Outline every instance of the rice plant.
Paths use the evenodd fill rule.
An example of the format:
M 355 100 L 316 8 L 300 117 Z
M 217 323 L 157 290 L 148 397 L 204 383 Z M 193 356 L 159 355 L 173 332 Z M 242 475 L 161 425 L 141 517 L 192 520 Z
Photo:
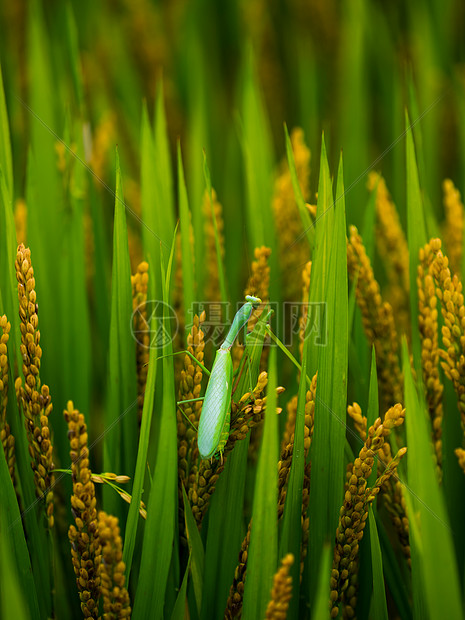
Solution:
M 374 3 L 367 0 L 318 2 L 115 1 L 50 3 L 34 0 L 0 5 L 0 442 L 0 606 L 2 618 L 268 619 L 295 618 L 464 618 L 465 518 L 465 386 L 464 221 L 465 88 L 460 3 Z

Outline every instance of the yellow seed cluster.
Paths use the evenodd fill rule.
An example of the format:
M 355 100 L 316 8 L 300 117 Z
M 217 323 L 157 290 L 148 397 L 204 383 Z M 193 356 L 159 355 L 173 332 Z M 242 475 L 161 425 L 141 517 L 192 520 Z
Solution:
M 45 496 L 46 512 L 50 528 L 53 526 L 53 489 L 54 475 L 50 472 L 54 469 L 53 456 L 53 450 L 49 425 L 49 416 L 52 410 L 52 403 L 48 385 L 41 385 L 40 376 L 40 368 L 42 352 L 40 345 L 40 333 L 38 327 L 38 307 L 36 297 L 34 271 L 32 266 L 30 249 L 21 244 L 18 247 L 15 265 L 18 284 L 18 292 L 21 338 L 20 352 L 22 360 L 22 370 L 24 378 L 24 387 L 18 383 L 21 404 L 25 418 L 25 422 L 36 489 L 38 496 Z
M 400 544 L 409 566 L 410 562 L 409 525 L 408 521 L 406 504 L 402 494 L 400 483 L 394 478 L 390 477 L 382 487 L 381 492 L 384 504 L 394 526 L 397 532 Z M 363 415 L 359 404 L 354 401 L 353 405 L 349 405 L 347 410 L 362 441 L 366 441 L 367 418 Z M 389 442 L 384 442 L 378 451 L 377 455 L 378 459 L 378 475 L 380 476 L 392 460 L 391 448 Z M 389 420 L 393 420 L 395 425 L 400 425 L 403 421 L 405 417 L 405 411 L 400 404 L 396 404 L 385 413 L 384 420 L 384 425 Z
M 202 400 L 183 404 L 183 414 L 177 409 L 178 463 L 180 479 L 186 486 L 188 481 L 190 465 L 195 462 L 196 434 L 194 430 L 187 421 L 186 417 L 196 428 L 199 422 L 202 406 Z M 185 355 L 179 387 L 179 401 L 200 398 L 203 371 L 201 366 L 195 364 L 189 355 Z M 193 325 L 187 339 L 187 349 L 192 356 L 203 365 L 204 359 L 204 333 L 201 327 L 206 317 L 205 310 L 199 315 L 194 316 Z
M 269 294 L 270 272 L 268 261 L 271 254 L 271 248 L 264 246 L 255 248 L 254 253 L 254 260 L 251 266 L 251 275 L 248 281 L 245 291 L 245 295 L 252 295 L 258 297 L 264 302 L 269 301 Z M 253 324 L 249 321 L 249 329 L 253 329 Z
M 308 313 L 308 305 L 309 298 L 310 282 L 312 263 L 311 261 L 308 261 L 305 266 L 302 272 L 302 314 L 299 320 L 299 337 L 300 339 L 299 346 L 300 357 L 302 361 L 306 324 Z
M 356 402 L 354 402 L 353 405 L 349 405 L 347 408 L 348 415 L 352 418 L 355 428 L 363 442 L 366 438 L 367 420 L 366 416 L 363 415 L 360 405 Z
M 385 181 L 382 176 L 375 172 L 371 172 L 368 179 L 368 186 L 370 190 L 376 190 L 376 210 L 377 216 L 376 239 L 378 250 L 383 262 L 388 280 L 388 284 L 383 294 L 392 306 L 397 328 L 402 333 L 410 334 L 409 297 L 409 260 L 408 245 L 399 218 L 396 208 L 387 189 Z
M 374 276 L 373 270 L 359 234 L 355 226 L 351 226 L 347 253 L 349 273 L 353 281 L 357 278 L 356 298 L 361 311 L 364 328 L 369 342 L 375 346 L 379 377 L 381 409 L 385 410 L 395 402 L 400 402 L 403 396 L 402 377 L 399 363 L 397 334 L 391 304 L 382 301 L 379 285 Z
M 178 408 L 176 414 L 177 420 L 179 494 L 178 502 L 181 531 L 182 535 L 184 530 L 184 515 L 181 483 L 188 489 L 194 484 L 198 473 L 197 460 L 198 452 L 197 448 L 196 433 L 186 419 L 190 420 L 191 424 L 197 428 L 202 407 L 202 400 L 181 405 L 183 409 L 184 416 Z M 201 366 L 195 364 L 189 355 L 185 355 L 180 375 L 179 392 L 179 401 L 195 399 L 200 397 L 203 372 Z M 200 316 L 194 315 L 193 325 L 187 339 L 187 350 L 202 364 L 204 360 L 204 334 L 201 327 L 206 317 L 205 310 Z
M 438 316 L 436 291 L 433 276 L 431 270 L 431 265 L 436 255 L 429 243 L 421 252 L 422 259 L 418 264 L 417 281 L 419 312 L 418 320 L 421 344 L 421 357 L 423 381 L 426 392 L 426 397 L 433 430 L 433 439 L 439 476 L 442 477 L 442 431 L 443 405 L 442 401 L 443 387 L 439 374 Z
M 214 491 L 217 480 L 224 468 L 228 454 L 232 451 L 236 442 L 245 438 L 250 430 L 259 424 L 263 419 L 267 398 L 262 396 L 267 384 L 267 372 L 262 372 L 253 391 L 244 394 L 238 404 L 232 403 L 231 417 L 232 421 L 228 440 L 224 448 L 222 459 L 201 460 L 198 471 L 192 470 L 196 474 L 189 477 L 194 479 L 189 487 L 188 496 L 196 522 L 200 525 L 207 509 L 210 498 Z M 278 387 L 277 392 L 278 396 L 284 388 Z
M 297 410 L 297 395 L 294 395 L 291 399 L 286 406 L 286 422 L 280 449 L 282 454 L 283 451 L 290 442 L 294 432 Z
M 302 222 L 295 199 L 287 158 L 283 159 L 274 186 L 274 191 L 272 205 L 276 224 L 276 228 L 279 232 L 279 259 L 282 273 L 287 274 L 284 283 L 284 299 L 297 300 L 300 296 L 297 280 L 291 276 L 306 263 L 308 256 L 306 241 L 302 238 L 296 243 L 303 233 L 303 227 Z M 291 139 L 298 180 L 304 198 L 308 201 L 309 193 L 310 161 L 310 151 L 305 144 L 303 131 L 299 128 L 295 128 L 291 134 Z
M 98 179 L 102 179 L 105 175 L 106 167 L 108 164 L 108 153 L 113 147 L 115 141 L 116 129 L 116 118 L 113 112 L 108 112 L 104 114 L 97 127 L 93 138 L 91 159 L 90 164 L 93 171 Z
M 146 306 L 148 286 L 148 270 L 149 266 L 147 262 L 143 261 L 138 265 L 137 272 L 131 276 L 133 311 L 133 327 L 136 338 L 136 360 L 138 387 L 138 406 L 139 422 L 141 420 L 148 369 L 149 352 L 150 344 L 150 326 L 148 325 L 147 310 Z
M 14 484 L 15 454 L 15 439 L 11 432 L 10 427 L 6 419 L 8 396 L 8 384 L 9 380 L 8 371 L 9 370 L 7 345 L 11 326 L 7 319 L 6 315 L 0 317 L 1 336 L 0 337 L 0 440 L 2 444 L 9 470 L 10 475 Z
M 225 447 L 225 453 L 229 453 L 233 448 L 236 441 L 244 439 L 250 430 L 259 424 L 262 420 L 266 409 L 267 397 L 263 396 L 268 380 L 267 371 L 262 371 L 258 378 L 257 383 L 252 392 L 248 392 L 243 395 L 238 403 L 232 403 L 231 418 L 232 419 L 229 437 Z M 284 391 L 284 387 L 278 387 L 275 392 L 278 396 Z M 277 408 L 277 412 L 280 413 L 281 409 Z
M 27 227 L 27 207 L 24 199 L 17 199 L 16 204 L 15 202 L 14 216 L 17 244 L 23 243 L 24 244 L 26 243 Z
M 102 559 L 100 567 L 101 592 L 103 600 L 103 620 L 115 620 L 119 618 L 130 618 L 131 612 L 129 595 L 125 585 L 125 564 L 122 560 L 122 542 L 117 518 L 100 511 L 98 515 L 98 532 L 101 545 Z
M 397 210 L 388 191 L 384 178 L 376 172 L 371 172 L 368 179 L 368 186 L 371 191 L 376 190 L 376 207 L 377 219 L 376 240 L 379 253 L 385 266 L 388 279 L 391 285 L 398 285 L 404 297 L 403 311 L 407 312 L 408 307 L 409 279 L 409 254 L 407 241 L 398 216 Z
M 226 620 L 230 620 L 240 615 L 242 607 L 245 581 L 245 576 L 247 565 L 248 550 L 250 541 L 250 536 L 252 521 L 249 522 L 249 523 L 247 532 L 242 542 L 237 564 L 235 571 L 233 582 L 231 586 L 228 598 L 224 617 Z
M 273 584 L 270 601 L 267 607 L 265 618 L 268 620 L 286 620 L 289 605 L 292 595 L 292 578 L 289 573 L 294 560 L 293 554 L 288 554 L 281 560 L 281 566 L 275 574 L 273 580 Z
M 436 295 L 441 303 L 441 312 L 443 317 L 442 338 L 444 349 L 439 351 L 441 359 L 441 365 L 447 378 L 452 381 L 458 400 L 458 406 L 461 416 L 462 428 L 465 429 L 465 312 L 464 299 L 462 291 L 462 284 L 456 274 L 452 276 L 449 266 L 448 258 L 441 252 L 441 239 L 433 239 L 420 250 L 419 259 L 424 269 L 428 266 L 428 272 L 434 280 L 436 288 Z M 461 463 L 460 453 L 455 451 Z
M 445 179 L 443 183 L 443 200 L 446 219 L 445 222 L 443 236 L 445 245 L 450 262 L 450 267 L 453 273 L 460 274 L 463 254 L 464 217 L 464 208 L 460 194 L 450 179 Z
M 70 442 L 70 452 L 73 488 L 73 494 L 71 498 L 71 506 L 75 524 L 70 525 L 68 535 L 71 545 L 72 561 L 83 614 L 87 618 L 95 618 L 99 617 L 98 608 L 98 603 L 100 595 L 100 578 L 101 546 L 99 537 L 96 504 L 95 489 L 89 466 L 89 457 L 87 429 L 83 414 L 75 409 L 72 401 L 68 401 L 64 416 L 68 426 L 68 435 Z
M 219 301 L 219 285 L 218 262 L 215 235 L 215 228 L 213 223 L 211 203 L 209 193 L 206 191 L 204 195 L 202 208 L 205 218 L 205 237 L 206 249 L 205 260 L 206 276 L 205 280 L 206 284 L 205 290 L 206 298 L 211 301 Z M 224 257 L 224 224 L 222 212 L 222 205 L 217 199 L 216 192 L 212 189 L 213 208 L 218 236 L 221 258 L 222 261 Z
M 339 612 L 338 605 L 342 603 L 344 616 L 350 618 L 354 617 L 357 598 L 357 585 L 359 554 L 359 546 L 368 515 L 369 504 L 374 500 L 381 487 L 395 471 L 400 459 L 406 453 L 406 448 L 401 449 L 382 474 L 376 481 L 372 488 L 367 488 L 367 481 L 372 471 L 375 457 L 383 445 L 392 428 L 403 422 L 402 408 L 395 410 L 383 424 L 378 417 L 373 426 L 368 429 L 366 441 L 353 465 L 348 468 L 346 489 L 343 504 L 340 511 L 339 523 L 336 533 L 336 540 L 331 578 L 331 617 L 336 618 Z

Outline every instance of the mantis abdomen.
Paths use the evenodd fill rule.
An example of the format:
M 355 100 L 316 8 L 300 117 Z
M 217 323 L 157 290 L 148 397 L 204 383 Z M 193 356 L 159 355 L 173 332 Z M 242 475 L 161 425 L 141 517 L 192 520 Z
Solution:
M 222 435 L 229 432 L 229 427 L 233 374 L 233 369 L 230 351 L 219 348 L 216 354 L 212 371 L 205 395 L 198 430 L 198 449 L 202 459 L 209 459 L 222 449 Z

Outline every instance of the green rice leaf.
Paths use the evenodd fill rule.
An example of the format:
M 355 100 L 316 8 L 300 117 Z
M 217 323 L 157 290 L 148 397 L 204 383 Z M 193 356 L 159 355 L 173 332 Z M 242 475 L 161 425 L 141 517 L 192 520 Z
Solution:
M 327 271 L 329 238 L 326 236 L 328 229 L 331 237 L 333 232 L 333 221 L 334 217 L 332 185 L 326 151 L 324 136 L 322 136 L 318 193 L 316 225 L 314 252 L 313 250 L 314 259 L 312 267 L 312 275 L 310 283 L 309 303 L 315 305 L 322 302 L 325 298 L 325 284 L 327 277 Z M 320 347 L 320 335 L 316 329 L 312 335 L 311 344 L 316 346 L 309 347 L 308 374 L 312 377 L 317 370 Z M 323 321 L 324 315 L 319 320 Z
M 288 553 L 292 553 L 295 559 L 300 557 L 302 533 L 302 502 L 305 461 L 304 443 L 305 427 L 305 411 L 307 388 L 307 363 L 309 336 L 308 324 L 311 313 L 307 313 L 307 326 L 302 358 L 302 368 L 298 396 L 292 460 L 285 502 L 280 544 L 279 551 L 279 557 L 283 558 Z M 294 561 L 290 571 L 293 586 L 291 599 L 288 612 L 289 617 L 294 617 L 298 614 L 300 581 L 300 562 Z
M 252 517 L 252 526 L 250 540 L 242 616 L 244 620 L 264 617 L 266 608 L 269 600 L 273 577 L 277 566 L 277 501 L 278 423 L 276 412 L 277 363 L 276 350 L 274 347 L 270 349 L 267 397 L 267 406 L 262 440 L 257 470 Z
M 27 620 L 34 617 L 39 618 L 39 614 L 33 615 L 28 611 L 27 605 L 17 573 L 16 564 L 9 538 L 5 535 L 0 548 L 0 609 L 1 617 L 5 620 Z
M 172 232 L 175 226 L 173 178 L 170 145 L 169 145 L 165 111 L 163 81 L 160 79 L 158 86 L 155 107 L 154 136 L 154 151 L 155 159 L 153 163 L 155 176 L 152 180 L 155 186 L 157 194 L 154 207 L 157 211 L 158 217 L 159 234 L 163 243 L 164 253 L 165 259 L 168 259 Z
M 407 587 L 407 582 L 406 573 L 404 574 L 399 570 L 399 566 L 391 541 L 379 516 L 379 513 L 374 512 L 377 528 L 378 537 L 382 551 L 383 565 L 383 570 L 386 584 L 392 596 L 401 618 L 408 620 L 412 619 L 412 610 L 410 596 Z
M 40 619 L 40 615 L 35 583 L 33 578 L 30 560 L 17 501 L 3 450 L 0 448 L 0 528 L 3 541 L 0 548 L 7 544 L 11 545 L 10 550 L 14 570 L 17 574 L 18 581 L 16 586 L 21 588 L 22 598 L 26 604 L 30 617 Z M 0 571 L 0 589 L 3 593 L 2 600 L 10 595 L 6 589 L 9 569 Z M 1 552 L 0 560 L 3 564 L 4 556 Z
M 326 345 L 319 348 L 318 373 L 315 408 L 314 436 L 311 447 L 312 475 L 309 510 L 310 525 L 309 542 L 311 551 L 309 561 L 310 597 L 316 585 L 319 572 L 323 545 L 325 541 L 332 542 L 337 528 L 339 511 L 343 498 L 343 481 L 346 422 L 348 348 L 348 298 L 345 209 L 342 159 L 341 155 L 338 172 L 335 203 L 333 207 L 326 201 L 319 210 L 325 214 L 317 222 L 315 258 L 312 274 L 312 282 L 315 274 L 317 288 L 322 294 L 320 298 L 325 300 L 325 322 L 320 334 Z M 330 190 L 327 165 L 322 164 L 327 170 L 320 175 L 323 197 Z M 310 290 L 310 301 L 316 300 L 312 287 L 311 281 Z M 326 157 L 323 150 L 322 161 Z
M 186 329 L 190 319 L 189 312 L 192 311 L 195 298 L 194 251 L 191 241 L 191 218 L 186 187 L 180 142 L 178 142 L 178 194 L 180 217 L 180 225 L 182 256 L 183 292 L 184 309 L 186 321 Z
M 140 572 L 133 612 L 134 620 L 149 618 L 156 620 L 163 617 L 165 597 L 173 550 L 177 510 L 177 453 L 176 430 L 176 406 L 174 372 L 171 356 L 173 352 L 169 308 L 168 304 L 171 267 L 175 244 L 173 240 L 166 278 L 163 273 L 163 328 L 164 340 L 162 349 L 163 361 L 163 390 L 159 440 L 154 471 L 147 510 L 147 520 L 144 532 Z
M 188 499 L 186 493 L 184 486 L 182 486 L 187 538 L 190 552 L 189 559 L 193 585 L 197 609 L 197 614 L 200 615 L 202 600 L 203 580 L 205 561 L 205 555 L 203 546 L 199 531 Z
M 329 577 L 331 568 L 332 550 L 330 543 L 325 543 L 322 548 L 321 563 L 321 570 L 319 576 L 316 590 L 315 603 L 312 613 L 312 620 L 320 620 L 329 616 L 328 609 L 328 602 L 330 599 L 330 586 Z
M 458 579 L 458 574 L 453 544 L 452 532 L 449 526 L 442 493 L 435 473 L 431 441 L 431 431 L 425 409 L 418 397 L 411 373 L 409 355 L 405 336 L 403 342 L 403 369 L 405 385 L 405 399 L 408 452 L 408 486 L 404 487 L 404 496 L 406 500 L 410 519 L 410 544 L 412 551 L 412 577 L 413 597 L 418 609 L 428 610 L 429 617 L 434 618 L 443 617 L 458 618 L 462 617 L 463 612 Z
M 142 233 L 145 254 L 152 257 L 154 267 L 155 289 L 156 299 L 161 299 L 162 291 L 162 284 L 158 277 L 160 266 L 160 251 L 167 261 L 171 244 L 171 239 L 174 228 L 174 205 L 171 164 L 166 133 L 166 121 L 164 113 L 163 96 L 163 88 L 160 84 L 157 99 L 155 125 L 155 137 L 151 127 L 146 106 L 143 105 L 141 129 L 141 183 Z
M 2 170 L 5 177 L 5 182 L 7 193 L 11 201 L 13 194 L 13 171 L 9 124 L 3 82 L 2 70 L 0 65 L 0 170 Z
M 85 170 L 79 162 L 73 160 L 71 167 L 69 189 L 67 197 L 68 207 L 68 215 L 63 226 L 63 243 L 64 249 L 61 256 L 62 298 L 62 311 L 71 325 L 79 325 L 79 330 L 65 330 L 62 339 L 62 374 L 63 392 L 71 398 L 77 409 L 85 412 L 89 419 L 88 430 L 92 432 L 92 417 L 87 415 L 90 410 L 91 375 L 91 366 L 92 358 L 89 309 L 87 295 L 84 218 L 85 204 L 84 198 L 87 188 Z M 79 122 L 76 127 L 76 136 L 74 140 L 78 158 L 84 159 L 84 151 L 81 136 L 82 128 Z
M 112 296 L 111 305 L 109 356 L 109 375 L 107 405 L 105 413 L 104 462 L 104 470 L 133 476 L 136 458 L 137 442 L 137 407 L 135 345 L 130 328 L 132 323 L 132 289 L 125 206 L 124 202 L 118 152 L 116 151 L 116 183 L 113 246 Z M 119 516 L 121 524 L 125 522 L 122 513 L 121 503 L 116 495 L 108 488 L 104 500 L 110 504 L 105 510 Z
M 274 158 L 267 116 L 262 100 L 258 80 L 255 69 L 252 48 L 250 48 L 245 56 L 245 61 L 242 90 L 241 113 L 242 126 L 240 132 L 240 139 L 243 153 L 247 195 L 247 229 L 253 248 L 265 245 L 271 248 L 270 265 L 271 273 L 278 274 L 278 266 L 276 248 L 276 236 L 274 226 L 274 218 L 271 209 L 271 186 Z M 279 300 L 278 292 L 277 279 L 273 278 L 270 283 L 270 299 Z
M 407 111 L 405 114 L 406 134 L 407 198 L 407 226 L 409 253 L 410 296 L 412 346 L 415 366 L 418 380 L 421 381 L 422 374 L 421 365 L 421 349 L 418 322 L 418 293 L 415 285 L 419 258 L 419 250 L 428 240 L 426 231 L 422 201 L 412 132 Z
M 129 510 L 124 542 L 123 557 L 126 567 L 126 579 L 129 581 L 139 521 L 139 508 L 143 492 L 143 486 L 146 468 L 148 450 L 152 417 L 154 406 L 154 398 L 157 370 L 157 361 L 158 351 L 156 340 L 151 342 L 148 366 L 148 370 L 142 415 L 135 473 L 132 491 L 132 499 Z M 158 327 L 155 312 L 151 316 L 150 333 L 153 334 L 157 332 Z
M 370 378 L 367 417 L 367 429 L 369 429 L 374 423 L 379 416 L 379 399 L 378 384 L 377 371 L 375 347 L 373 345 L 372 351 Z M 367 486 L 373 486 L 377 477 L 377 468 L 374 467 L 367 481 Z
M 84 116 L 84 107 L 85 103 L 84 98 L 82 75 L 79 54 L 79 40 L 76 22 L 72 6 L 70 2 L 66 2 L 65 9 L 65 16 L 64 23 L 66 30 L 66 35 L 64 39 L 69 57 L 69 63 L 79 111 L 82 116 Z
M 383 571 L 383 560 L 377 530 L 375 517 L 372 509 L 370 507 L 369 512 L 369 535 L 371 550 L 371 561 L 373 573 L 373 592 L 372 605 L 371 609 L 373 620 L 388 620 L 388 616 Z
M 310 255 L 313 248 L 315 233 L 315 227 L 312 221 L 303 196 L 298 179 L 292 147 L 292 146 L 286 123 L 284 126 L 287 158 L 290 171 L 291 179 L 295 197 L 304 230 L 310 249 Z
M 181 586 L 177 595 L 176 602 L 171 615 L 171 620 L 185 620 L 186 610 L 187 586 L 191 560 L 190 555 L 188 561 L 186 568 Z

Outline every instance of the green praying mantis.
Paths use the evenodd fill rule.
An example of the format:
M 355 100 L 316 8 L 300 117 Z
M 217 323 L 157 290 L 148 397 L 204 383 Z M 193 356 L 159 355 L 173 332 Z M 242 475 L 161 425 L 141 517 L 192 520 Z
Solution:
M 217 457 L 221 457 L 229 435 L 231 416 L 231 404 L 233 381 L 233 366 L 231 354 L 231 349 L 239 333 L 247 324 L 254 309 L 263 304 L 260 298 L 252 296 L 246 296 L 246 302 L 237 312 L 227 335 L 224 341 L 216 353 L 211 373 L 189 352 L 185 351 L 197 365 L 201 366 L 210 375 L 204 398 L 179 401 L 177 406 L 196 400 L 204 400 L 197 430 L 188 417 L 187 420 L 198 433 L 197 442 L 201 459 L 207 460 Z M 273 310 L 269 310 L 262 320 L 262 344 L 264 333 L 268 334 L 274 342 L 297 368 L 302 372 L 302 367 L 279 339 L 273 332 L 267 322 Z M 247 336 L 250 340 L 253 333 L 258 330 L 259 322 L 253 331 Z M 306 375 L 306 381 L 310 385 L 310 378 Z
M 253 310 L 262 303 L 260 298 L 246 295 L 246 303 L 237 311 L 230 329 L 223 343 L 217 351 L 205 395 L 198 427 L 198 436 L 197 440 L 199 452 L 202 459 L 210 459 L 217 454 L 221 455 L 229 435 L 231 399 L 233 378 L 233 367 L 231 349 L 241 329 L 247 325 Z
M 233 367 L 231 349 L 240 331 L 247 325 L 252 313 L 262 302 L 260 298 L 252 296 L 246 296 L 246 303 L 239 309 L 234 318 L 233 322 L 225 339 L 216 353 L 206 390 L 199 422 L 197 443 L 201 459 L 207 460 L 222 454 L 229 435 L 231 408 L 231 402 L 233 382 Z M 200 365 L 197 359 L 193 358 L 196 363 Z

